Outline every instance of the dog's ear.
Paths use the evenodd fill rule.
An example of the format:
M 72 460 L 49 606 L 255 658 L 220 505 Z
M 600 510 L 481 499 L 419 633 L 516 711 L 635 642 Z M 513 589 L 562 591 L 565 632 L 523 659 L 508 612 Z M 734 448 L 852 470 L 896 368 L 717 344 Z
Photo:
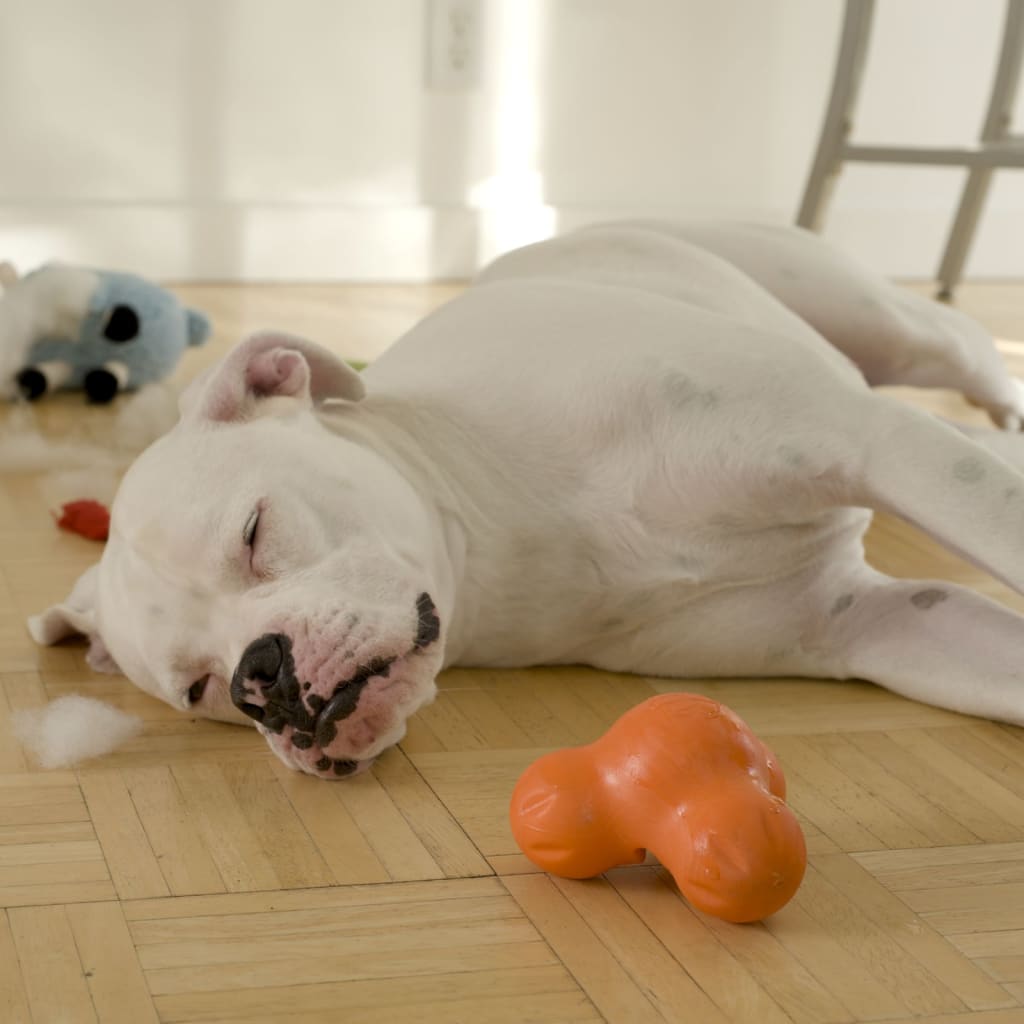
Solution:
M 330 399 L 358 402 L 365 394 L 363 382 L 358 373 L 331 352 L 311 342 L 285 333 L 267 333 L 255 334 L 235 348 L 219 363 L 194 380 L 181 396 L 180 407 L 183 418 L 198 418 L 224 422 L 246 419 L 272 412 L 292 410 L 296 406 L 312 407 Z
M 28 629 L 34 640 L 41 645 L 50 646 L 70 636 L 83 635 L 89 640 L 89 650 L 85 659 L 94 671 L 117 673 L 121 671 L 109 653 L 99 634 L 96 622 L 96 597 L 98 574 L 98 565 L 93 565 L 79 578 L 67 599 L 28 620 Z

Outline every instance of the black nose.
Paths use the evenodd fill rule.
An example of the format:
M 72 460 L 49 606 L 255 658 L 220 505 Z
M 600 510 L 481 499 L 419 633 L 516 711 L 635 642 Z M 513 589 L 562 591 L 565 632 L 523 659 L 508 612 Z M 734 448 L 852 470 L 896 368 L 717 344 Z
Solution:
M 241 673 L 245 678 L 258 680 L 264 687 L 276 681 L 283 662 L 283 651 L 281 641 L 288 639 L 279 634 L 266 634 L 250 644 L 243 653 L 236 675 Z
M 299 701 L 299 685 L 295 677 L 290 638 L 282 634 L 266 634 L 253 642 L 246 648 L 234 673 L 230 688 L 232 701 L 243 712 L 257 721 L 263 721 L 266 715 L 294 705 Z M 265 702 L 263 706 L 252 703 L 247 699 L 255 693 L 249 687 L 253 681 L 262 692 Z

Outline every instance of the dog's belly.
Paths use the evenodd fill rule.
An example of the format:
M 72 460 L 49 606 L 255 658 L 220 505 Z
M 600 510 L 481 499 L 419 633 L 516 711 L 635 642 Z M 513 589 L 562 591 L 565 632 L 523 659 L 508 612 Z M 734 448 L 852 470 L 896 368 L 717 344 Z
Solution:
M 843 608 L 848 579 L 857 573 L 862 557 L 862 538 L 872 514 L 864 509 L 846 509 L 827 514 L 818 523 L 766 530 L 751 544 L 772 555 L 760 558 L 764 572 L 757 576 L 755 561 L 746 562 L 745 571 L 695 585 L 669 584 L 636 593 L 622 603 L 619 617 L 613 613 L 601 623 L 602 629 L 574 660 L 609 670 L 683 678 L 731 676 L 814 675 L 818 663 L 816 646 L 835 609 Z
M 472 600 L 472 625 L 448 662 L 466 666 L 519 667 L 543 664 L 588 664 L 611 670 L 675 676 L 786 674 L 799 672 L 807 624 L 826 619 L 848 572 L 859 564 L 862 537 L 872 518 L 866 509 L 844 508 L 826 512 L 804 522 L 753 530 L 718 526 L 703 532 L 634 536 L 629 547 L 581 532 L 544 548 L 535 546 L 529 563 L 514 554 L 509 564 L 519 568 L 504 575 L 494 570 Z M 807 615 L 793 615 L 796 602 L 807 610 Z

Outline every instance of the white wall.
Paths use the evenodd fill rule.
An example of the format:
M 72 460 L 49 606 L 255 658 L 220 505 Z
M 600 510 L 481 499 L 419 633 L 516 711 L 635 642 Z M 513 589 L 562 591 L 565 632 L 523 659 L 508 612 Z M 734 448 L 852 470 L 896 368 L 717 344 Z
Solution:
M 585 221 L 638 214 L 792 220 L 816 141 L 831 75 L 842 4 L 836 0 L 486 0 L 482 83 L 470 93 L 442 93 L 425 87 L 426 0 L 0 0 L 0 252 L 26 268 L 51 257 L 125 267 L 164 278 L 409 279 L 466 274 L 495 251 Z M 865 141 L 971 142 L 983 115 L 1003 8 L 1002 0 L 881 0 L 857 133 Z M 884 272 L 927 277 L 935 268 L 962 171 L 854 166 L 844 172 L 825 231 Z M 1024 276 L 1024 173 L 1006 170 L 998 179 L 968 268 L 976 275 Z

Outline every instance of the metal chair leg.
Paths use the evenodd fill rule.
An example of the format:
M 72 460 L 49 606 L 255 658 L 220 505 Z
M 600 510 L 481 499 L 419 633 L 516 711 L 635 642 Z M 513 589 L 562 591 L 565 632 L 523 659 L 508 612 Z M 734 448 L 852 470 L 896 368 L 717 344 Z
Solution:
M 1012 119 L 1014 101 L 1020 77 L 1024 42 L 1024 0 L 1008 0 L 1000 53 L 987 112 L 980 138 L 982 144 L 1006 140 Z M 994 168 L 990 166 L 974 166 L 968 173 L 957 212 L 950 231 L 937 275 L 939 286 L 937 297 L 948 302 L 961 278 L 965 263 L 990 186 Z
M 852 128 L 852 116 L 862 77 L 874 8 L 874 0 L 847 0 L 831 94 L 815 158 L 806 184 L 797 219 L 798 226 L 819 229 L 823 211 L 841 167 L 841 152 Z

